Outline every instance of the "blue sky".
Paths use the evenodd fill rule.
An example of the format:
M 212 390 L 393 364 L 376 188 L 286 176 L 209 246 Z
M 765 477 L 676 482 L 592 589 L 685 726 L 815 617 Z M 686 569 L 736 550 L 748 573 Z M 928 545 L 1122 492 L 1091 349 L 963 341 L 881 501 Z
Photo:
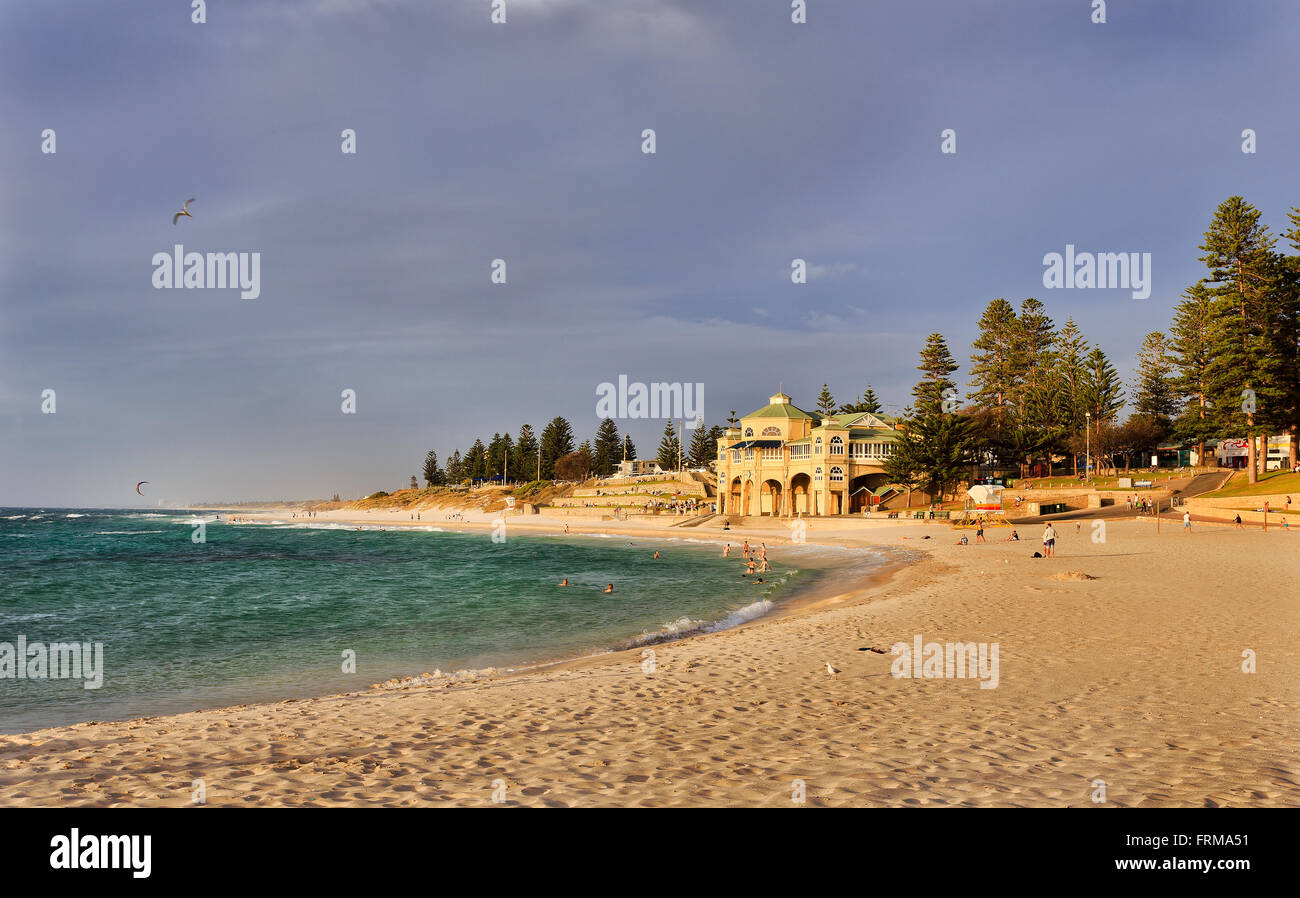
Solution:
M 964 364 L 982 308 L 994 297 L 1040 299 L 1059 326 L 1071 315 L 1127 376 L 1144 334 L 1166 327 L 1180 292 L 1202 274 L 1197 245 L 1217 203 L 1236 193 L 1256 204 L 1276 231 L 1300 197 L 1299 6 L 1290 2 L 1110 2 L 1106 25 L 1092 24 L 1089 0 L 879 3 L 809 0 L 808 25 L 791 25 L 785 1 L 506 0 L 507 24 L 491 25 L 488 0 L 310 0 L 301 3 L 220 1 L 195 25 L 187 3 L 4 3 L 0 13 L 0 505 L 130 505 L 142 478 L 167 502 L 354 495 L 404 484 L 430 447 L 442 456 L 481 437 L 566 415 L 582 439 L 595 431 L 595 388 L 624 374 L 634 381 L 703 382 L 707 423 L 761 406 L 778 384 L 808 408 L 824 380 L 845 401 L 871 383 L 885 401 L 905 405 L 924 336 L 938 329 Z M 227 290 L 153 290 L 151 257 L 179 241 L 191 252 L 261 252 L 261 297 L 248 301 Z M 1070 243 L 1082 251 L 1152 253 L 1152 296 L 1135 301 L 1126 290 L 1044 290 L 1042 257 Z M 622 422 L 645 455 L 654 452 L 663 421 Z M 802 287 L 790 283 L 790 260 L 806 258 L 815 276 Z M 506 259 L 509 283 L 489 283 L 491 259 Z M 170 215 L 190 196 L 195 218 L 173 226 Z M 41 390 L 57 390 L 57 414 L 41 415 Z M 357 415 L 340 413 L 341 390 L 357 391 Z M 358 153 L 340 153 L 342 129 L 356 129 Z M 940 131 L 956 130 L 957 154 L 940 153 Z M 1258 132 L 1258 153 L 1241 153 L 1242 129 Z M 641 153 L 642 129 L 656 129 L 657 154 Z M 56 130 L 57 154 L 41 154 L 41 131 Z

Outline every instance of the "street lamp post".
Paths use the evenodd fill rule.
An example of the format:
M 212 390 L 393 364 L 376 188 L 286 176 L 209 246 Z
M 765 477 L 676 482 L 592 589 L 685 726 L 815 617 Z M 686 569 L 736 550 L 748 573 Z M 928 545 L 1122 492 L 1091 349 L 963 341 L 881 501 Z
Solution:
M 1090 427 L 1091 413 L 1086 411 L 1086 443 L 1085 466 L 1085 481 L 1090 482 Z
M 682 477 L 684 466 L 683 444 L 684 432 L 684 421 L 679 421 L 679 436 L 678 459 L 678 475 L 679 481 Z

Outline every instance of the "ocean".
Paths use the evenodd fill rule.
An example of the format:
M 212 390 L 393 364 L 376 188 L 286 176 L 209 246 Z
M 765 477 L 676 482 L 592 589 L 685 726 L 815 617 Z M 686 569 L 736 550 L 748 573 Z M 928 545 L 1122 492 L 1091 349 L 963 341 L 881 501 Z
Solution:
M 774 571 L 762 585 L 743 577 L 740 559 L 720 557 L 720 545 L 707 540 L 513 534 L 495 543 L 489 530 L 462 532 L 431 526 L 409 529 L 307 523 L 235 524 L 182 510 L 0 509 L 0 732 L 10 733 L 93 720 L 111 720 L 362 690 L 392 677 L 489 668 L 513 668 L 659 641 L 683 634 L 733 626 L 777 608 L 827 575 L 826 559 L 805 547 L 771 547 Z M 85 645 L 79 674 L 65 651 L 56 670 L 53 643 Z M 103 646 L 98 688 L 88 688 L 97 643 Z M 27 677 L 17 677 L 19 640 L 26 644 Z M 192 540 L 198 520 L 206 520 L 203 543 Z M 43 645 L 50 662 L 32 669 Z M 881 564 L 885 556 L 855 560 Z

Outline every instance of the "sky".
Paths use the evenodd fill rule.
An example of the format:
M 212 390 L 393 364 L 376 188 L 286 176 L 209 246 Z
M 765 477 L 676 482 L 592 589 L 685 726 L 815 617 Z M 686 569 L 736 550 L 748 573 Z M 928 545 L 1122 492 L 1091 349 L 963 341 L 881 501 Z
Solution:
M 491 23 L 491 0 L 213 0 L 198 24 L 188 1 L 0 3 L 0 448 L 0 506 L 99 506 L 352 496 L 404 486 L 424 458 L 565 415 L 581 441 L 595 433 L 598 385 L 616 381 L 703 384 L 706 425 L 762 407 L 779 386 L 808 409 L 825 381 L 841 402 L 872 386 L 887 405 L 906 406 L 926 334 L 943 332 L 965 375 L 980 313 L 991 299 L 1038 297 L 1058 326 L 1071 316 L 1128 379 L 1143 336 L 1166 328 L 1181 292 L 1205 273 L 1196 248 L 1217 204 L 1235 194 L 1254 202 L 1276 233 L 1300 198 L 1299 4 L 1285 0 L 1111 2 L 1096 25 L 1091 0 L 807 1 L 807 23 L 794 25 L 787 0 L 505 0 L 506 23 Z M 260 252 L 260 295 L 250 300 L 229 289 L 155 289 L 155 253 Z M 1046 289 L 1043 256 L 1076 251 L 1151 253 L 1151 296 L 1120 289 Z M 654 455 L 664 420 L 617 420 L 644 456 Z M 791 283 L 791 260 L 806 259 L 808 283 Z M 491 282 L 493 259 L 506 260 L 506 283 Z M 1256 131 L 1256 153 L 1242 153 L 1242 130 Z M 356 153 L 342 153 L 343 129 L 356 131 Z M 956 132 L 956 153 L 941 152 L 944 130 Z M 344 414 L 342 391 L 355 390 L 355 414 Z M 655 153 L 643 153 L 643 130 L 655 130 Z M 171 219 L 190 196 L 193 219 Z

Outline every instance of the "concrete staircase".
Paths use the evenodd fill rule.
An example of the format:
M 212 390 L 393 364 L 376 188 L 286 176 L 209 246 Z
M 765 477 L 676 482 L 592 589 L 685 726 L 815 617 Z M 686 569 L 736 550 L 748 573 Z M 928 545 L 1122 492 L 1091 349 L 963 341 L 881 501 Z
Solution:
M 707 513 L 705 514 L 689 517 L 670 526 L 674 527 L 697 527 L 719 516 L 715 513 Z

